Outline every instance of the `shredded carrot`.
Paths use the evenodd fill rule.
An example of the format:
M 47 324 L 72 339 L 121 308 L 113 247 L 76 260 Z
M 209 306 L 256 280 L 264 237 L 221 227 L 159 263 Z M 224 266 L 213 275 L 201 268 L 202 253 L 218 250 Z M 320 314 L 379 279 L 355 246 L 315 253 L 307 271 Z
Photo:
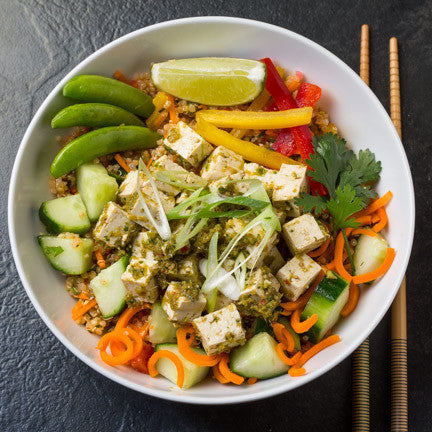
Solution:
M 288 372 L 290 376 L 295 377 L 297 377 L 305 374 L 305 369 L 301 367 L 300 368 L 293 366 L 295 367 L 291 367 Z
M 111 331 L 113 332 L 106 333 L 99 341 L 96 349 L 100 350 L 100 355 L 102 360 L 106 363 L 111 366 L 119 365 L 128 363 L 133 357 L 134 352 L 134 348 L 133 343 L 127 334 L 116 331 Z M 106 352 L 107 347 L 113 343 L 114 341 L 123 344 L 126 348 L 115 354 L 112 350 L 111 355 Z
M 302 367 L 303 365 L 315 355 L 327 347 L 328 347 L 340 341 L 341 340 L 339 336 L 335 334 L 328 337 L 324 339 L 320 342 L 313 346 L 307 351 L 303 353 L 300 359 L 296 364 L 295 367 L 298 368 Z
M 318 315 L 316 314 L 311 315 L 311 316 L 304 321 L 300 323 L 301 309 L 296 309 L 291 316 L 291 322 L 290 320 L 291 325 L 295 332 L 299 334 L 307 332 L 316 323 L 318 319 Z
M 341 316 L 346 317 L 351 314 L 356 307 L 358 302 L 359 296 L 359 289 L 357 285 L 352 281 L 351 280 L 349 291 L 349 297 L 347 302 L 344 307 L 341 311 Z
M 291 315 L 293 311 L 287 310 L 283 310 L 279 312 L 279 314 L 285 316 L 289 316 Z
M 76 303 L 72 309 L 72 319 L 76 320 L 86 313 L 88 311 L 94 307 L 97 303 L 95 298 L 94 298 L 90 300 L 85 304 L 84 305 L 81 299 Z
M 309 300 L 315 289 L 324 277 L 326 272 L 322 269 L 311 285 L 307 290 L 297 301 L 289 302 L 285 302 L 280 304 L 281 307 L 288 311 L 294 311 L 300 308 L 304 307 Z
M 362 226 L 367 225 L 371 225 L 372 221 L 372 216 L 370 215 L 364 215 L 366 216 L 361 216 L 355 219 L 355 222 L 359 223 L 361 227 Z
M 266 129 L 265 134 L 268 136 L 272 137 L 277 138 L 278 134 L 275 131 L 271 130 L 267 130 Z
M 94 252 L 96 257 L 98 266 L 102 269 L 105 269 L 106 267 L 106 263 L 102 254 L 100 250 L 95 250 L 95 252 Z
M 226 384 L 230 382 L 230 381 L 223 376 L 219 370 L 219 369 L 218 365 L 216 365 L 212 367 L 213 374 L 216 379 L 222 384 Z
M 379 216 L 378 215 L 376 211 L 375 213 L 374 213 L 371 215 L 372 223 L 375 224 L 379 222 L 380 220 Z
M 117 329 L 114 331 L 119 332 L 123 332 L 123 334 L 125 334 L 132 340 L 133 344 L 133 350 L 132 359 L 137 357 L 141 352 L 143 348 L 143 342 L 142 338 L 139 333 L 130 328 L 125 328 L 121 329 Z
M 359 212 L 355 215 L 357 218 L 362 216 L 369 215 L 376 212 L 379 208 L 384 207 L 389 201 L 392 197 L 393 195 L 391 191 L 388 191 L 386 194 L 372 202 L 369 206 Z
M 227 354 L 223 354 L 221 358 L 219 365 L 219 370 L 224 377 L 231 382 L 237 385 L 241 385 L 244 381 L 244 377 L 241 377 L 241 376 L 234 373 L 230 370 L 228 365 L 229 357 Z
M 325 243 L 324 243 L 317 249 L 308 253 L 309 256 L 312 257 L 312 258 L 321 256 L 327 249 L 331 241 L 330 239 L 331 238 L 327 239 Z
M 88 300 L 89 298 L 87 294 L 83 292 L 81 292 L 77 297 L 80 299 L 84 300 Z
M 370 282 L 385 274 L 391 266 L 395 257 L 395 249 L 391 248 L 387 248 L 387 252 L 384 260 L 382 264 L 378 268 L 371 272 L 356 276 L 353 277 L 353 282 L 357 284 Z
M 125 160 L 121 157 L 121 155 L 117 153 L 114 157 L 115 159 L 122 168 L 128 173 L 131 171 L 130 167 L 126 164 Z
M 220 356 L 216 355 L 205 355 L 196 353 L 191 347 L 187 339 L 187 334 L 191 332 L 192 336 L 195 332 L 191 326 L 185 326 L 177 329 L 176 333 L 179 352 L 185 359 L 199 366 L 215 366 L 220 360 Z
M 167 358 L 173 362 L 176 367 L 177 371 L 177 385 L 180 389 L 183 387 L 185 375 L 184 367 L 179 357 L 174 353 L 170 351 L 166 350 L 158 350 L 152 355 L 148 361 L 148 367 L 149 375 L 153 378 L 157 376 L 159 372 L 158 372 L 156 367 L 157 361 L 161 358 Z
M 295 342 L 293 337 L 290 332 L 286 329 L 284 325 L 280 323 L 275 322 L 271 324 L 276 338 L 280 343 L 284 345 L 289 352 L 293 351 L 295 346 Z
M 147 168 L 149 168 L 150 167 L 153 160 L 153 157 L 151 157 L 147 164 Z
M 126 84 L 132 85 L 131 84 L 131 83 L 120 70 L 116 70 L 114 73 L 114 78 Z
M 376 232 L 378 233 L 379 232 L 387 225 L 388 221 L 388 217 L 386 211 L 384 207 L 380 207 L 376 212 L 380 220 L 379 221 L 379 222 L 374 225 L 372 229 Z
M 128 326 L 130 328 L 135 331 L 144 339 L 147 335 L 150 327 L 149 322 L 145 322 L 145 324 L 141 327 L 139 327 L 133 324 L 129 323 Z
M 250 385 L 254 385 L 258 380 L 258 379 L 254 377 L 250 377 L 249 379 L 248 377 L 247 384 Z
M 325 265 L 326 269 L 329 270 L 335 270 L 336 266 L 335 268 L 335 262 L 334 260 Z
M 345 248 L 344 239 L 342 231 L 340 231 L 336 239 L 335 251 L 335 255 L 334 262 L 336 270 L 340 276 L 348 281 L 351 281 L 352 277 L 345 269 L 343 264 L 344 260 L 343 253 Z M 350 227 L 346 230 L 346 234 L 348 237 L 352 230 Z
M 276 346 L 276 351 L 279 357 L 283 362 L 289 366 L 291 366 L 295 365 L 302 355 L 301 352 L 298 352 L 291 357 L 286 356 L 285 352 L 283 351 L 287 350 L 288 351 L 284 344 L 280 343 Z
M 179 118 L 177 112 L 175 108 L 175 103 L 174 99 L 171 95 L 167 95 L 168 100 L 170 103 L 168 109 L 169 114 L 171 123 L 175 124 L 179 122 Z
M 358 229 L 355 229 L 349 234 L 353 236 L 362 235 L 367 235 L 373 237 L 374 237 L 378 234 L 376 232 L 370 229 L 360 228 L 356 228 Z
M 165 111 L 162 111 L 154 121 L 153 123 L 153 127 L 156 129 L 159 128 L 166 119 L 168 116 L 168 111 L 164 110 Z
M 144 309 L 151 309 L 151 305 L 144 303 L 145 304 L 132 308 L 128 308 L 124 310 L 122 314 L 119 318 L 116 324 L 115 328 L 118 329 L 127 327 L 131 318 L 137 313 Z

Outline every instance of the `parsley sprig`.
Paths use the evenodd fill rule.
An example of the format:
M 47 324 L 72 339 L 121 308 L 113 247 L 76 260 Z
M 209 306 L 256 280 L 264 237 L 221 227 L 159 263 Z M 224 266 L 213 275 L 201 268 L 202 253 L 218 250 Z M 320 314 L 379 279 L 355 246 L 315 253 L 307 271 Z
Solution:
M 332 217 L 334 234 L 340 229 L 358 226 L 352 215 L 367 206 L 372 198 L 376 198 L 377 194 L 370 186 L 378 180 L 381 169 L 381 163 L 375 159 L 375 155 L 369 150 L 361 150 L 357 157 L 346 145 L 346 141 L 335 134 L 329 133 L 322 136 L 314 136 L 313 143 L 315 153 L 310 155 L 310 159 L 305 162 L 311 167 L 310 177 L 314 180 L 323 184 L 329 193 L 329 197 L 315 196 L 308 194 L 303 194 L 295 200 L 296 204 L 302 207 L 305 212 L 313 212 L 318 215 L 327 210 Z

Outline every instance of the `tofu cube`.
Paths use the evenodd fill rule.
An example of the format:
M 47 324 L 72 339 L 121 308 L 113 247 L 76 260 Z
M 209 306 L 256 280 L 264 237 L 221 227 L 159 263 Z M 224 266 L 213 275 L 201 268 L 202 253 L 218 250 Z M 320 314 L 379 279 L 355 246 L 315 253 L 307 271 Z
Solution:
M 206 297 L 201 292 L 198 286 L 189 281 L 184 281 L 180 282 L 171 282 L 168 286 L 162 300 L 162 306 L 168 316 L 169 320 L 180 323 L 190 322 L 195 318 L 200 316 L 206 304 Z
M 314 217 L 310 214 L 305 214 L 293 219 L 282 226 L 282 230 L 283 236 L 292 254 L 295 255 L 308 252 L 322 245 L 327 239 L 329 235 L 326 229 L 318 223 Z
M 120 208 L 115 202 L 108 202 L 105 206 L 102 213 L 97 222 L 93 232 L 95 238 L 110 247 L 117 248 L 124 248 L 132 239 L 138 231 L 138 226 L 132 221 L 130 219 L 127 213 Z
M 211 313 L 193 320 L 193 325 L 198 335 L 207 354 L 211 355 L 229 351 L 236 346 L 243 345 L 246 341 L 245 336 L 245 332 L 243 328 L 240 315 L 234 303 L 231 303 L 230 305 Z
M 221 309 L 231 304 L 232 303 L 232 299 L 219 292 L 217 294 L 214 310 L 216 311 Z
M 198 167 L 201 162 L 212 152 L 213 148 L 209 143 L 185 123 L 180 120 L 170 131 L 167 136 L 163 141 L 165 148 L 170 152 L 178 155 L 184 162 L 193 167 Z
M 321 266 L 306 254 L 297 255 L 286 263 L 278 272 L 276 276 L 281 285 L 284 296 L 290 301 L 296 301 L 307 289 L 313 280 L 317 277 L 321 270 Z
M 242 313 L 267 319 L 271 318 L 273 316 L 275 308 L 279 305 L 282 295 L 280 291 L 280 285 L 278 281 L 273 275 L 268 267 L 263 266 L 253 271 L 254 272 L 246 283 L 245 287 L 236 303 L 237 307 Z
M 244 179 L 257 179 L 261 181 L 266 191 L 271 195 L 275 185 L 276 175 L 277 177 L 278 171 L 276 170 L 271 170 L 264 167 L 256 163 L 244 163 Z
M 132 170 L 127 174 L 122 183 L 121 183 L 117 192 L 117 201 L 123 206 L 132 196 L 136 195 L 137 191 L 137 184 L 138 170 Z M 140 180 L 141 188 L 147 181 L 145 177 L 144 173 L 141 173 Z
M 147 250 L 147 254 L 143 257 L 132 257 L 126 270 L 121 277 L 123 284 L 128 292 L 126 298 L 129 304 L 148 302 L 152 303 L 156 301 L 158 297 L 158 288 L 154 279 L 154 275 L 160 267 L 160 261 L 156 260 L 152 252 Z
M 285 264 L 285 262 L 277 247 L 273 246 L 268 253 L 263 259 L 263 264 L 269 268 L 273 274 L 276 274 L 281 267 Z
M 163 241 L 157 232 L 153 230 L 149 231 L 145 231 L 141 231 L 136 237 L 133 243 L 132 252 L 132 256 L 137 257 L 142 257 L 146 255 L 148 250 L 153 251 L 154 255 L 159 258 L 168 258 L 172 256 L 174 251 L 172 250 L 174 249 L 173 244 L 169 241 Z
M 244 162 L 242 157 L 234 152 L 222 146 L 219 146 L 213 151 L 204 164 L 203 168 L 201 170 L 201 177 L 207 180 L 217 180 L 230 175 L 235 174 L 243 170 Z
M 243 194 L 248 191 L 249 185 L 245 183 L 241 182 L 235 183 L 229 183 L 230 181 L 235 180 L 239 180 L 243 179 L 243 172 L 238 172 L 238 173 L 227 176 L 214 181 L 209 182 L 208 187 L 212 193 L 217 191 L 223 195 L 234 196 Z
M 278 203 L 274 205 L 273 206 L 273 210 L 278 218 L 279 221 L 281 225 L 285 222 L 288 216 L 288 214 L 289 210 L 290 210 L 285 203 Z
M 282 165 L 278 173 L 275 177 L 275 181 L 272 198 L 273 204 L 282 203 L 287 203 L 287 216 L 296 217 L 300 215 L 300 208 L 294 203 L 295 198 L 299 197 L 301 193 L 308 192 L 309 183 L 307 177 L 307 166 L 282 164 Z

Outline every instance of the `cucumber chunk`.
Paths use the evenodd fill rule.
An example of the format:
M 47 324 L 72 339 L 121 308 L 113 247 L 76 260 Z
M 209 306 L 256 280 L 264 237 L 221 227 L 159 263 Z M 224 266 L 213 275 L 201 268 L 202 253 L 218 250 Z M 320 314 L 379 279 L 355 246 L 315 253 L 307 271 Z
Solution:
M 364 234 L 359 237 L 358 242 L 353 255 L 353 259 L 356 272 L 356 275 L 359 275 L 371 272 L 378 268 L 381 265 L 385 258 L 389 245 L 382 235 L 379 234 L 373 237 Z
M 128 264 L 129 258 L 128 256 L 124 256 L 107 268 L 101 271 L 95 278 L 90 281 L 90 287 L 94 294 L 100 310 L 104 318 L 109 318 L 121 312 L 125 305 L 126 290 L 121 279 L 122 274 L 124 273 Z
M 169 320 L 167 315 L 159 302 L 154 302 L 149 318 L 149 340 L 153 345 L 165 343 L 176 342 L 176 330 L 172 322 Z
M 292 336 L 294 340 L 294 344 L 295 350 L 299 351 L 301 350 L 301 346 L 300 339 L 299 335 L 295 332 L 290 323 L 290 321 L 287 317 L 283 316 L 279 316 L 278 321 L 279 323 L 283 324 L 288 331 Z
M 159 344 L 155 347 L 155 351 L 166 350 L 173 352 L 179 357 L 183 365 L 185 374 L 183 388 L 190 388 L 206 378 L 210 369 L 209 367 L 199 366 L 187 360 L 179 353 L 177 345 L 178 344 L 167 343 L 163 344 Z M 163 376 L 175 384 L 177 381 L 177 370 L 173 362 L 167 358 L 162 358 L 157 361 L 156 366 L 157 371 Z M 193 347 L 192 348 L 196 353 L 205 355 L 205 351 L 201 348 Z
M 93 241 L 90 239 L 84 239 L 72 235 L 68 237 L 58 236 L 40 235 L 38 238 L 39 245 L 52 266 L 56 269 L 68 275 L 79 275 L 88 271 L 92 266 Z
M 246 342 L 246 344 L 233 350 L 230 356 L 230 369 L 235 373 L 244 377 L 254 377 L 260 379 L 267 379 L 279 376 L 287 372 L 289 368 L 279 357 L 276 351 L 277 342 L 265 331 L 254 336 Z
M 340 317 L 340 313 L 347 301 L 349 296 L 349 282 L 330 270 L 317 287 L 306 305 L 301 315 L 302 322 L 315 313 L 318 315 L 318 321 L 307 333 L 310 339 L 314 343 L 319 342 L 324 336 L 336 323 Z
M 100 164 L 87 163 L 78 167 L 76 171 L 77 187 L 79 193 L 86 207 L 88 216 L 91 222 L 95 222 L 100 216 L 106 203 L 110 201 L 115 201 L 116 194 L 118 189 L 118 185 L 115 179 L 109 175 L 104 166 Z
M 39 210 L 39 216 L 41 221 L 50 233 L 58 234 L 62 232 L 70 232 L 80 234 L 88 232 L 90 228 L 90 222 L 83 202 L 80 195 L 76 194 L 43 202 Z

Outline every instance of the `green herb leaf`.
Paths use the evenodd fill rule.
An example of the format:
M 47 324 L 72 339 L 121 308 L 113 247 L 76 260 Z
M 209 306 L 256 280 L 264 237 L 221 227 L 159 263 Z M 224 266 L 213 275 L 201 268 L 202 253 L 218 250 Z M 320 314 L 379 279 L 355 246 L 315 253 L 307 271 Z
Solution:
M 295 198 L 294 202 L 298 206 L 302 207 L 303 211 L 304 212 L 308 213 L 313 211 L 316 215 L 320 214 L 325 210 L 327 206 L 327 201 L 324 197 L 320 196 L 315 196 L 308 194 L 302 194 L 299 198 Z
M 349 162 L 352 170 L 356 170 L 360 172 L 362 176 L 362 183 L 366 183 L 375 182 L 379 179 L 379 175 L 382 169 L 381 163 L 380 161 L 376 161 L 375 156 L 369 149 L 364 150 L 360 150 L 357 157 L 354 156 Z
M 340 229 L 350 227 L 354 228 L 359 226 L 359 224 L 354 218 L 350 218 L 353 214 L 359 211 L 363 208 L 362 200 L 356 196 L 356 191 L 347 184 L 343 189 L 339 187 L 336 191 L 336 199 L 330 198 L 327 204 L 327 209 L 333 217 L 333 227 L 335 232 Z

